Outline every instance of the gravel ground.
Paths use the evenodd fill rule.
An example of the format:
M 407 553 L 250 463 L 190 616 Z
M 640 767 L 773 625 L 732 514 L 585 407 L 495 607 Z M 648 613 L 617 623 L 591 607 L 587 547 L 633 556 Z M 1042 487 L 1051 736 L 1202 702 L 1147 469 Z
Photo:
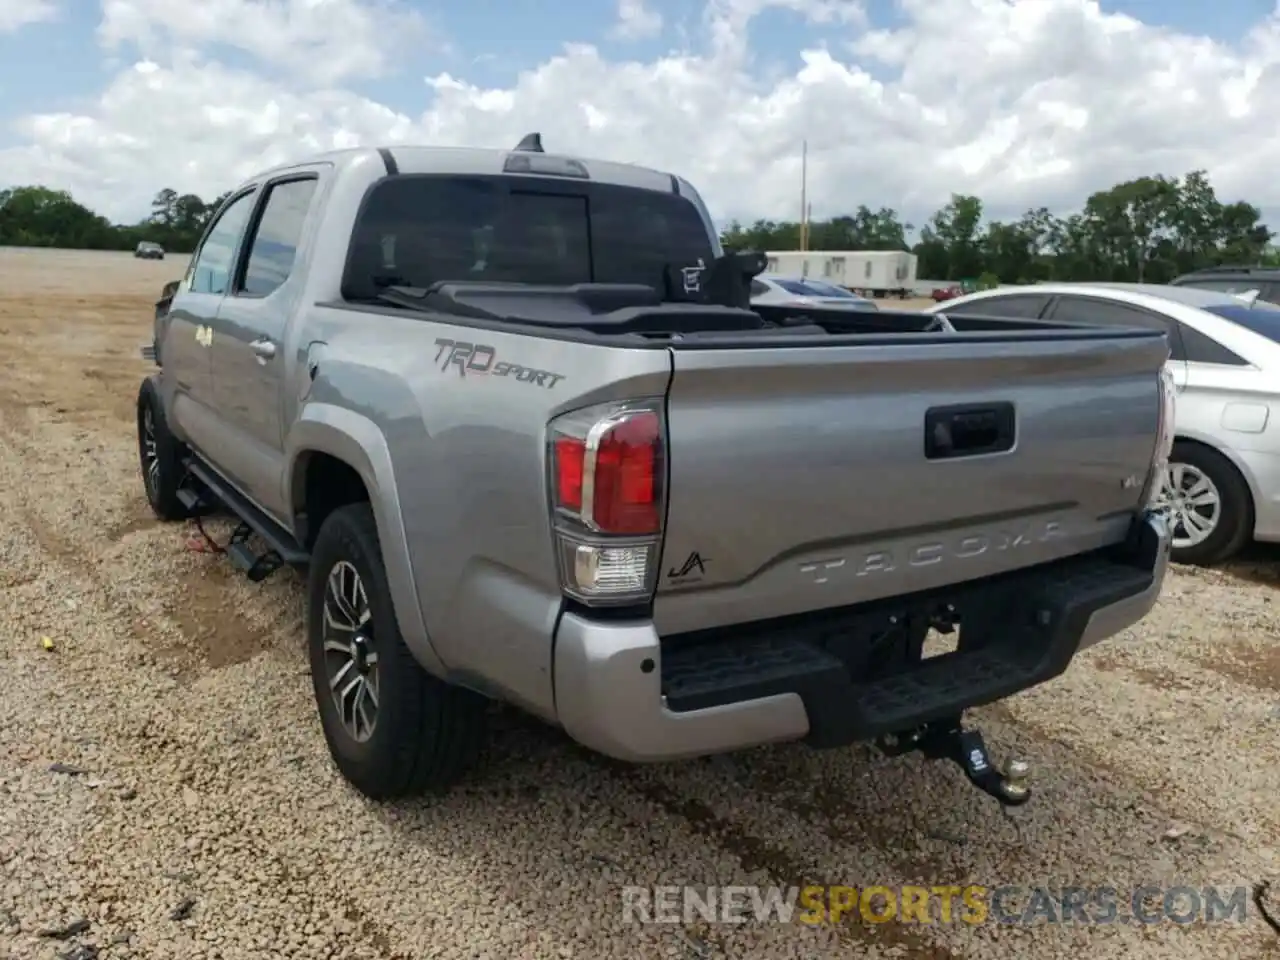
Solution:
M 598 759 L 512 711 L 497 710 L 498 735 L 486 766 L 444 799 L 375 806 L 348 789 L 331 768 L 315 717 L 302 647 L 300 582 L 288 572 L 257 586 L 233 575 L 222 560 L 186 549 L 186 530 L 152 521 L 138 476 L 133 406 L 154 298 L 186 261 L 143 262 L 124 255 L 0 250 L 0 614 L 4 687 L 0 706 L 0 958 L 387 958 L 824 957 L 969 958 L 1037 956 L 1244 958 L 1275 956 L 1277 937 L 1251 904 L 1244 924 L 980 925 L 624 924 L 621 887 L 663 884 L 939 884 L 1106 885 L 1125 891 L 1144 884 L 1251 885 L 1278 874 L 1280 686 L 1279 552 L 1262 550 L 1222 571 L 1173 571 L 1158 609 L 1135 630 L 1085 655 L 1058 681 L 978 713 L 998 757 L 1014 750 L 1032 763 L 1038 797 L 1010 814 L 969 788 L 951 765 L 877 758 L 863 748 L 821 753 L 791 746 L 666 767 L 626 768 Z

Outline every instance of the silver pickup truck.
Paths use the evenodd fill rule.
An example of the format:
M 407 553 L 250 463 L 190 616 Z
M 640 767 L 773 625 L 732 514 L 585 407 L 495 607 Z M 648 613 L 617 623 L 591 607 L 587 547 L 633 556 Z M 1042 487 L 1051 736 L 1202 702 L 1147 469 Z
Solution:
M 1173 393 L 1163 370 L 1169 347 L 1160 332 L 900 312 L 749 305 L 750 280 L 764 268 L 762 255 L 723 252 L 699 194 L 681 178 L 641 167 L 549 154 L 533 134 L 512 150 L 397 147 L 340 151 L 262 173 L 239 186 L 218 210 L 181 280 L 165 286 L 145 356 L 157 365 L 137 395 L 139 450 L 146 495 L 157 516 L 171 521 L 227 511 L 240 522 L 221 550 L 255 581 L 286 564 L 306 572 L 310 661 L 322 730 L 342 775 L 371 798 L 448 786 L 479 753 L 490 698 L 518 705 L 598 752 L 633 762 L 687 758 L 791 739 L 829 747 L 862 740 L 957 760 L 977 786 L 1009 804 L 1028 796 L 1022 765 L 998 773 L 963 712 L 1056 677 L 1077 652 L 1139 621 L 1157 601 L 1170 542 L 1162 516 L 1150 509 L 1170 444 Z M 930 631 L 957 638 L 952 651 L 925 656 Z

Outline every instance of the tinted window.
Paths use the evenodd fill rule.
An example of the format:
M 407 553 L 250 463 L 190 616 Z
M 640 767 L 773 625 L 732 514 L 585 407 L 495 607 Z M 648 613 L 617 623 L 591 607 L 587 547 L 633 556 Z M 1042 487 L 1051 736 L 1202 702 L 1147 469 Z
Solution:
M 266 203 L 253 240 L 243 282 L 243 293 L 265 297 L 285 282 L 291 270 L 309 206 L 317 184 L 315 178 L 279 183 L 271 186 L 267 195 Z
M 813 290 L 814 295 L 826 297 L 835 297 L 856 299 L 855 295 L 843 288 L 820 281 L 811 279 L 805 282 Z
M 208 234 L 192 266 L 191 292 L 220 295 L 226 292 L 233 258 L 237 244 L 252 209 L 254 194 L 248 193 L 234 200 L 224 210 Z
M 600 184 L 572 183 L 544 185 L 515 178 L 487 177 L 402 176 L 385 180 L 373 188 L 356 224 L 343 290 L 350 299 L 374 296 L 380 282 L 425 287 L 443 280 L 480 280 L 562 286 L 580 282 L 642 283 L 664 290 L 668 267 L 711 263 L 713 251 L 707 229 L 693 204 L 677 195 Z
M 1179 333 L 1185 355 L 1185 360 L 1193 362 L 1232 365 L 1247 365 L 1247 361 L 1209 337 L 1192 328 L 1178 323 Z
M 1066 322 L 1121 327 L 1136 327 L 1161 330 L 1169 339 L 1171 360 L 1186 360 L 1178 323 L 1140 308 L 1105 300 L 1082 297 L 1064 296 L 1058 300 L 1052 313 L 1052 319 Z
M 944 307 L 942 312 L 997 317 L 1037 318 L 1048 301 L 1049 297 L 1042 295 L 1011 295 L 985 298 L 953 307 Z
M 786 279 L 776 279 L 774 282 L 784 290 L 799 296 L 813 296 L 818 295 L 815 290 L 803 282 Z
M 1224 304 L 1205 307 L 1206 311 L 1222 317 L 1276 342 L 1280 342 L 1280 309 L 1263 304 L 1255 304 L 1252 308 L 1245 304 Z

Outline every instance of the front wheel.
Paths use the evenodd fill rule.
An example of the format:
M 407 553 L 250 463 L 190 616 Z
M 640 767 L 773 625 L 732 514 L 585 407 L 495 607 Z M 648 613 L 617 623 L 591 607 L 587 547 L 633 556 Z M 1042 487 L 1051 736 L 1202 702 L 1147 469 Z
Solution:
M 1171 558 L 1174 562 L 1195 565 L 1213 565 L 1228 559 L 1239 551 L 1251 535 L 1253 523 L 1253 502 L 1247 483 L 1232 463 L 1220 453 L 1200 444 L 1180 441 L 1174 444 L 1159 501 L 1160 506 L 1168 511 L 1172 535 Z
M 146 495 L 153 513 L 161 520 L 174 521 L 187 518 L 191 513 L 177 495 L 185 474 L 183 463 L 184 447 L 169 431 L 162 404 L 152 379 L 147 379 L 142 382 L 137 400 L 137 425 L 139 462 Z
M 322 728 L 331 756 L 342 775 L 365 796 L 378 800 L 448 788 L 472 766 L 482 747 L 487 703 L 479 694 L 448 684 L 425 671 L 407 648 L 398 629 L 371 505 L 362 502 L 337 509 L 323 521 L 312 552 L 308 588 L 308 644 L 313 685 Z

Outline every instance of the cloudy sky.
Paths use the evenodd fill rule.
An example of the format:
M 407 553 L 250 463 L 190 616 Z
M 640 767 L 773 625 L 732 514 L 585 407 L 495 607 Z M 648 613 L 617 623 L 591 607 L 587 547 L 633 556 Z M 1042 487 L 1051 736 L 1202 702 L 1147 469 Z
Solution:
M 161 186 L 212 197 L 263 166 L 331 147 L 398 142 L 511 146 L 529 130 L 540 130 L 548 149 L 639 162 L 679 172 L 698 184 L 718 219 L 798 216 L 801 142 L 810 141 L 810 196 L 816 218 L 864 204 L 897 208 L 918 224 L 953 192 L 978 193 L 997 217 L 1037 204 L 1068 212 L 1089 192 L 1134 175 L 1208 168 L 1220 195 L 1280 211 L 1280 143 L 1275 108 L 1280 99 L 1280 13 L 1272 0 L 549 0 L 0 0 L 0 186 L 33 183 L 62 187 L 113 219 L 137 220 Z

